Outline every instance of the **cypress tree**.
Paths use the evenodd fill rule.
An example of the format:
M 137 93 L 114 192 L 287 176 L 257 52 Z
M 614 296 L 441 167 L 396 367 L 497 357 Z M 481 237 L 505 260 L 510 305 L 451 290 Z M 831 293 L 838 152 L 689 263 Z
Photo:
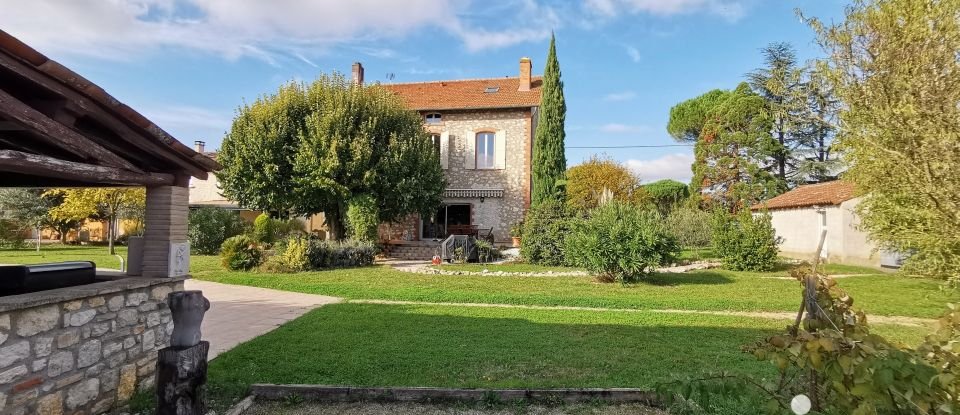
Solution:
M 566 168 L 565 149 L 564 141 L 565 137 L 564 129 L 566 108 L 563 92 L 563 85 L 558 61 L 556 55 L 555 38 L 552 35 L 542 81 L 540 114 L 533 147 L 532 186 L 531 204 L 536 205 L 546 200 L 552 199 L 562 201 L 562 195 L 557 189 L 558 181 L 563 180 Z

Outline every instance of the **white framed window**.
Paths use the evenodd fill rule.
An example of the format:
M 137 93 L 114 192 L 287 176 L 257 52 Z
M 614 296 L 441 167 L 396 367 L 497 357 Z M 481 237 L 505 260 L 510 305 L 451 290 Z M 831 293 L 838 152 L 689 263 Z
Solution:
M 440 113 L 429 113 L 425 115 L 425 120 L 426 124 L 438 124 L 442 123 L 442 117 Z
M 496 154 L 495 150 L 496 134 L 492 132 L 480 132 L 476 134 L 476 169 L 492 169 L 496 168 Z

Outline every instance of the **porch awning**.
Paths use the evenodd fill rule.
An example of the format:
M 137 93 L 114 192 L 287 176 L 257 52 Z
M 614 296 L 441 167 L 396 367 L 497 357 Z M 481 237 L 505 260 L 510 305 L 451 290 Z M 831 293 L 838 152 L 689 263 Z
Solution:
M 443 198 L 502 198 L 504 194 L 504 189 L 446 189 L 443 194 Z

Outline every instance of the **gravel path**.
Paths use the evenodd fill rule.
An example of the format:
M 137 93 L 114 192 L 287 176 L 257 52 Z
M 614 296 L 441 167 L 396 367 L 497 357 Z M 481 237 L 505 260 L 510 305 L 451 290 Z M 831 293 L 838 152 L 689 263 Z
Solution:
M 393 305 L 418 305 L 441 306 L 510 308 L 536 310 L 555 310 L 578 311 L 611 312 L 640 312 L 682 314 L 691 314 L 725 316 L 782 320 L 793 320 L 796 316 L 796 312 L 756 312 L 734 311 L 691 310 L 673 309 L 636 309 L 569 306 L 550 306 L 480 303 L 458 303 L 436 302 L 402 301 L 369 299 L 345 300 L 349 303 Z M 872 323 L 901 325 L 919 327 L 932 325 L 937 320 L 913 317 L 869 315 L 867 320 Z

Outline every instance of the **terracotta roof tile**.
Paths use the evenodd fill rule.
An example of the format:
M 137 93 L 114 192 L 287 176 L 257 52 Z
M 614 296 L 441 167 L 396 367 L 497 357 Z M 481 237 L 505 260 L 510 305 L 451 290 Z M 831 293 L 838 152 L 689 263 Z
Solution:
M 383 87 L 400 95 L 409 108 L 417 110 L 483 109 L 532 107 L 540 105 L 541 86 L 542 82 L 540 77 L 533 77 L 529 91 L 518 91 L 520 81 L 518 77 L 423 82 L 411 83 L 384 84 Z M 496 92 L 486 92 L 493 88 L 497 88 Z
M 808 185 L 803 185 L 769 200 L 764 203 L 758 204 L 751 207 L 752 210 L 758 210 L 765 207 L 771 210 L 803 207 L 819 205 L 838 205 L 845 201 L 855 198 L 854 186 L 851 182 L 840 180 Z

